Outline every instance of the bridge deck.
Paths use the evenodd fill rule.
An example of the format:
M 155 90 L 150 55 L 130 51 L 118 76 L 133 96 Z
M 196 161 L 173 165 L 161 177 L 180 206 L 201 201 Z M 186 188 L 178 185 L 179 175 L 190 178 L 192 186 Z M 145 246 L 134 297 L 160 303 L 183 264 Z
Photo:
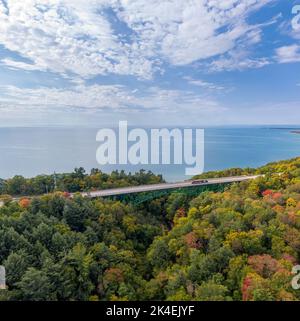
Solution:
M 189 181 L 174 183 L 167 183 L 147 185 L 133 186 L 129 187 L 109 189 L 89 192 L 84 192 L 80 195 L 93 198 L 98 197 L 116 196 L 121 195 L 131 194 L 145 192 L 164 190 L 184 188 L 199 186 L 204 186 L 216 184 L 221 184 L 239 182 L 257 178 L 262 175 L 256 175 L 252 176 L 242 176 L 228 177 L 207 179 L 207 183 L 196 184 L 192 184 L 193 181 Z
M 131 194 L 146 192 L 160 191 L 165 190 L 179 189 L 192 187 L 203 186 L 207 186 L 217 184 L 224 184 L 229 183 L 240 182 L 253 179 L 260 177 L 265 175 L 253 175 L 251 176 L 242 176 L 226 177 L 218 178 L 204 179 L 208 181 L 200 184 L 192 184 L 193 180 L 188 181 L 172 183 L 166 183 L 146 185 L 133 186 L 129 187 L 100 190 L 89 192 L 79 192 L 82 196 L 91 198 L 102 197 L 117 196 Z M 18 197 L 13 197 L 13 201 L 18 201 L 23 198 L 32 198 L 36 196 L 20 196 Z M 73 197 L 79 193 L 71 193 L 71 197 Z M 42 196 L 41 194 L 37 196 Z

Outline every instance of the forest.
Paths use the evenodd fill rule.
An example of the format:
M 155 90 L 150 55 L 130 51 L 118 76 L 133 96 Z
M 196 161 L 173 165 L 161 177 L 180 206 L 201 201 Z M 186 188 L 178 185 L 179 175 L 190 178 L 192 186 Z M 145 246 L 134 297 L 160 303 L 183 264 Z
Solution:
M 74 173 L 67 173 L 48 175 L 40 175 L 33 178 L 24 178 L 23 176 L 17 175 L 10 179 L 0 179 L 0 195 L 7 194 L 13 196 L 25 196 L 40 195 L 58 191 L 73 193 L 79 192 L 121 187 L 133 186 L 147 184 L 152 184 L 164 182 L 161 175 L 155 175 L 150 171 L 141 170 L 138 172 L 133 174 L 122 171 L 114 171 L 109 174 L 103 172 L 96 168 L 92 169 L 88 175 L 83 167 L 75 168 Z
M 131 300 L 230 301 L 300 301 L 300 291 L 291 288 L 292 268 L 300 262 L 300 158 L 265 165 L 257 169 L 234 169 L 204 174 L 198 177 L 241 175 L 250 173 L 265 174 L 257 179 L 229 185 L 221 192 L 202 192 L 196 197 L 175 191 L 167 195 L 137 205 L 108 199 L 90 199 L 77 196 L 71 199 L 63 191 L 75 191 L 116 186 L 153 183 L 163 181 L 162 177 L 143 172 L 132 175 L 121 173 L 104 174 L 96 170 L 88 175 L 82 170 L 60 176 L 58 190 L 44 195 L 31 198 L 22 198 L 16 203 L 3 194 L 32 195 L 46 192 L 42 177 L 27 179 L 19 177 L 2 181 L 1 188 L 3 204 L 0 209 L 0 264 L 6 267 L 7 289 L 0 291 L 0 300 L 100 300 L 123 301 Z M 48 175 L 50 187 L 52 177 Z

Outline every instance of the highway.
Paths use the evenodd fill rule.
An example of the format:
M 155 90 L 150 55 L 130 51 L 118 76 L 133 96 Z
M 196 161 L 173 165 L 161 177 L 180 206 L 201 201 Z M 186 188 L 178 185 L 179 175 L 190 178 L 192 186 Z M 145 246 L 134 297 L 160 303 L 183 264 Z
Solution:
M 165 183 L 146 185 L 135 186 L 120 188 L 116 188 L 89 192 L 85 192 L 79 193 L 83 196 L 92 198 L 113 196 L 129 194 L 145 192 L 165 190 L 194 187 L 197 186 L 205 186 L 217 184 L 240 182 L 257 178 L 263 175 L 256 175 L 252 176 L 242 176 L 228 177 L 218 178 L 204 179 L 208 181 L 200 184 L 193 184 L 192 181 L 188 181 L 173 183 Z M 74 196 L 75 194 L 70 195 Z

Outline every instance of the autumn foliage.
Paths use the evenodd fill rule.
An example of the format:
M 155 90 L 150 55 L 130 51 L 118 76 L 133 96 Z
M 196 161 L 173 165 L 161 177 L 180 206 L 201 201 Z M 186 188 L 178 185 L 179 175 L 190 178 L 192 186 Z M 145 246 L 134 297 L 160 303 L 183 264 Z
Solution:
M 24 198 L 20 200 L 19 203 L 20 207 L 24 209 L 28 208 L 30 204 L 31 201 L 27 198 Z
M 0 261 L 10 273 L 7 279 L 8 290 L 0 294 L 2 300 L 27 300 L 102 301 L 106 300 L 123 301 L 133 300 L 218 301 L 300 301 L 300 291 L 293 289 L 291 285 L 293 266 L 300 264 L 300 158 L 270 164 L 257 169 L 232 169 L 207 174 L 203 176 L 220 176 L 252 174 L 264 174 L 256 179 L 203 191 L 196 189 L 194 195 L 181 190 L 162 195 L 139 204 L 118 200 L 83 197 L 75 193 L 80 190 L 88 191 L 100 186 L 104 188 L 158 182 L 163 178 L 143 171 L 133 175 L 117 172 L 108 175 L 94 169 L 89 176 L 81 169 L 66 175 L 57 175 L 57 190 L 75 192 L 72 196 L 62 192 L 49 193 L 41 197 L 23 198 L 17 202 L 9 196 L 3 195 L 3 201 L 0 207 Z M 52 182 L 53 178 L 44 176 L 29 180 L 18 177 L 8 181 L 2 192 L 13 191 L 25 196 L 24 191 L 36 193 Z M 33 292 L 32 284 L 38 285 Z

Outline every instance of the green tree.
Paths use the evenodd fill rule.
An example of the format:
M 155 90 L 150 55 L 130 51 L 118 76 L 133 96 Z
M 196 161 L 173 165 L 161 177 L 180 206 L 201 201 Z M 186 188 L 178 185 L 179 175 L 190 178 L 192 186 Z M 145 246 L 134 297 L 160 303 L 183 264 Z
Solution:
M 23 276 L 20 282 L 17 283 L 17 287 L 19 288 L 19 295 L 22 300 L 37 301 L 46 301 L 56 299 L 52 292 L 52 287 L 50 282 L 46 274 L 42 271 L 40 271 L 34 268 L 28 268 L 28 269 Z

